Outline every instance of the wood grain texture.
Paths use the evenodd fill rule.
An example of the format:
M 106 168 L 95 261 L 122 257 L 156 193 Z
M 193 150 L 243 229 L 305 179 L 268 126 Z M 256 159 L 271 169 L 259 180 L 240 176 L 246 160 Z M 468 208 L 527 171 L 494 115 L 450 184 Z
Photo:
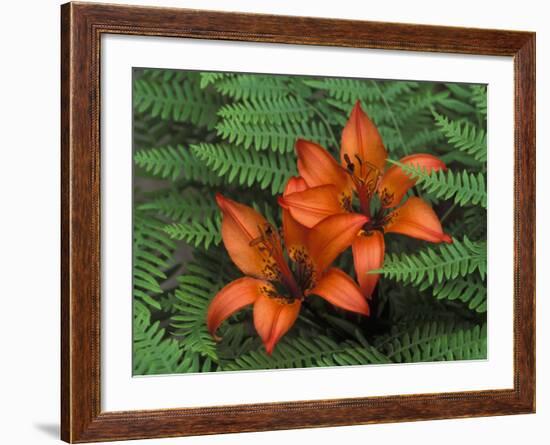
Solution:
M 525 413 L 533 413 L 535 407 L 535 34 L 526 32 L 457 28 L 310 18 L 228 13 L 178 9 L 71 3 L 62 6 L 61 35 L 61 124 L 62 168 L 61 319 L 61 437 L 68 442 L 83 442 L 329 426 Z M 100 147 L 99 143 L 100 83 L 100 38 L 103 33 L 143 35 L 314 45 L 513 56 L 515 71 L 515 163 L 514 389 L 507 390 L 411 395 L 217 407 L 121 412 L 100 412 Z

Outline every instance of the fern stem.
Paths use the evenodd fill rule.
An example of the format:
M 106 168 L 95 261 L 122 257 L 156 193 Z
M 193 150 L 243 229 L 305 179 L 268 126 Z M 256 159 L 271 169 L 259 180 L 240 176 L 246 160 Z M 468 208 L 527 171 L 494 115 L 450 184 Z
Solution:
M 335 136 L 330 124 L 324 115 L 314 106 L 310 103 L 306 101 L 305 102 L 309 107 L 321 120 L 327 129 L 334 145 L 335 150 L 338 151 L 339 147 L 339 144 L 337 139 Z
M 382 91 L 379 86 L 374 80 L 370 80 L 371 83 L 377 91 L 381 98 L 388 111 L 395 129 L 397 133 L 405 154 L 410 154 L 410 150 L 405 143 L 399 126 L 397 122 L 394 114 L 392 109 L 386 99 Z
M 441 224 L 443 223 L 456 207 L 458 205 L 457 202 L 454 202 L 452 206 L 449 207 L 449 208 L 440 219 Z

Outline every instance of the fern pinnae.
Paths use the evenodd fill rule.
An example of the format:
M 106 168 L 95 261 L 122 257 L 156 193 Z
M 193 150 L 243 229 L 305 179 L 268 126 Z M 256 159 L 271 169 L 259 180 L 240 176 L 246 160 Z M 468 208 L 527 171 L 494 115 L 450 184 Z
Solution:
M 197 352 L 218 362 L 216 345 L 206 326 L 206 315 L 210 302 L 219 290 L 234 277 L 235 270 L 228 258 L 216 249 L 212 252 L 197 252 L 192 261 L 188 264 L 186 273 L 179 278 L 179 287 L 175 290 L 175 295 L 179 302 L 175 303 L 176 312 L 171 318 L 171 325 L 175 330 L 174 335 L 181 337 L 181 343 L 186 350 Z
M 394 328 L 392 334 L 382 338 L 375 344 L 380 349 L 393 361 L 398 363 L 409 362 L 419 362 L 449 360 L 457 360 L 480 359 L 486 358 L 487 352 L 487 326 L 462 327 L 450 322 L 430 322 L 422 325 L 400 328 Z
M 445 299 L 450 301 L 457 300 L 467 304 L 469 309 L 481 313 L 487 311 L 487 294 L 486 283 L 475 277 L 465 277 L 438 283 L 433 287 L 433 296 L 440 300 Z
M 218 176 L 211 173 L 201 160 L 196 158 L 193 154 L 190 149 L 178 144 L 177 146 L 170 145 L 141 150 L 134 153 L 134 160 L 135 164 L 154 176 L 162 179 L 195 181 L 207 185 L 220 185 L 222 182 Z
M 388 363 L 388 359 L 383 354 L 372 347 L 367 347 L 351 340 L 340 344 L 325 335 L 315 337 L 307 337 L 283 338 L 278 344 L 271 356 L 267 355 L 262 347 L 256 351 L 252 351 L 237 358 L 233 361 L 229 361 L 222 364 L 223 370 L 247 370 L 296 368 L 318 366 L 350 366 L 377 363 Z
M 290 93 L 287 82 L 287 76 L 281 76 L 259 75 L 251 74 L 237 74 L 222 79 L 214 84 L 214 88 L 221 94 L 236 100 L 259 99 L 274 99 L 288 96 Z
M 194 220 L 183 223 L 174 223 L 163 226 L 163 230 L 171 239 L 183 241 L 195 247 L 207 250 L 211 246 L 220 244 L 221 240 L 221 219 L 218 214 L 210 218 L 206 218 L 201 221 Z
M 201 221 L 207 218 L 213 218 L 219 211 L 214 199 L 214 195 L 210 190 L 206 189 L 189 188 L 178 192 L 171 190 L 167 193 L 150 200 L 138 206 L 138 209 L 145 210 L 152 210 L 173 221 L 181 223 L 195 221 Z
M 474 85 L 470 86 L 472 94 L 470 99 L 480 114 L 485 118 L 487 114 L 487 86 L 483 85 Z
M 486 182 L 484 174 L 480 172 L 476 174 L 470 173 L 465 170 L 461 172 L 455 172 L 449 169 L 429 172 L 421 167 L 412 165 L 406 165 L 396 161 L 388 160 L 392 164 L 397 165 L 410 177 L 416 181 L 416 185 L 420 187 L 425 191 L 436 198 L 447 199 L 452 199 L 458 204 L 462 206 L 471 205 L 479 205 L 485 209 L 487 206 Z
M 383 267 L 368 273 L 378 273 L 393 280 L 418 286 L 429 284 L 440 283 L 444 280 L 453 279 L 471 274 L 477 271 L 480 277 L 484 279 L 486 272 L 486 242 L 472 242 L 465 236 L 462 240 L 454 239 L 452 244 L 445 244 L 434 247 L 428 247 L 417 253 L 388 254 L 385 259 Z
M 484 130 L 475 126 L 467 121 L 452 121 L 447 117 L 434 111 L 433 113 L 436 125 L 447 139 L 449 143 L 456 148 L 472 156 L 479 161 L 486 162 L 487 158 L 487 145 L 486 134 Z
M 195 156 L 203 161 L 206 165 L 220 176 L 224 176 L 229 184 L 236 183 L 250 187 L 256 183 L 262 190 L 269 188 L 274 195 L 281 192 L 290 177 L 296 174 L 295 157 L 291 155 L 277 155 L 272 152 L 258 152 L 241 150 L 232 146 L 216 144 L 199 144 L 191 147 Z
M 309 119 L 313 114 L 312 110 L 304 100 L 299 97 L 288 96 L 279 98 L 269 99 L 250 99 L 237 102 L 223 106 L 219 109 L 218 114 L 221 118 L 250 124 L 264 123 L 281 124 L 285 122 L 292 121 L 298 122 Z
M 237 146 L 241 146 L 248 150 L 252 147 L 258 151 L 271 150 L 282 154 L 293 152 L 296 140 L 300 138 L 313 141 L 325 146 L 331 141 L 328 131 L 323 123 L 319 123 L 314 120 L 310 122 L 304 121 L 299 122 L 287 121 L 280 124 L 272 124 L 261 122 L 254 124 L 235 121 L 223 120 L 216 125 L 216 129 L 218 136 L 230 143 Z
M 181 360 L 183 356 L 183 351 L 176 340 L 165 338 L 165 329 L 160 328 L 160 321 L 152 323 L 150 312 L 147 307 L 138 300 L 134 300 L 133 307 L 133 352 L 132 367 L 134 375 L 167 374 L 186 371 L 181 367 Z
M 188 73 L 186 77 L 177 72 L 174 76 L 162 77 L 155 76 L 154 71 L 143 75 L 133 83 L 133 94 L 134 106 L 140 113 L 147 112 L 154 116 L 165 120 L 184 121 L 200 126 L 212 128 L 215 122 L 215 114 L 220 104 L 219 98 L 210 92 L 201 89 L 194 79 L 198 79 L 198 73 Z
M 161 309 L 160 304 L 154 297 L 162 292 L 160 285 L 161 280 L 167 279 L 164 271 L 168 266 L 168 262 L 171 257 L 175 245 L 173 241 L 162 232 L 163 222 L 142 211 L 137 210 L 134 214 L 133 268 L 133 295 L 156 309 Z

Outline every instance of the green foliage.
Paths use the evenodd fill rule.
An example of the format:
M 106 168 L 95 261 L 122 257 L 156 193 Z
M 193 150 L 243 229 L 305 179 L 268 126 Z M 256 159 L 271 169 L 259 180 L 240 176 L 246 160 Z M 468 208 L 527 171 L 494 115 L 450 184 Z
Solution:
M 485 177 L 483 173 L 479 172 L 477 174 L 469 173 L 464 169 L 461 173 L 450 170 L 438 170 L 431 173 L 419 166 L 406 165 L 399 162 L 390 160 L 391 163 L 397 165 L 410 177 L 416 181 L 416 185 L 420 186 L 423 190 L 433 197 L 447 200 L 452 198 L 456 203 L 462 206 L 471 205 L 479 205 L 486 209 L 487 204 L 486 185 Z
M 139 151 L 135 153 L 134 158 L 135 164 L 154 176 L 163 179 L 168 179 L 175 180 L 181 178 L 190 181 L 199 181 L 207 185 L 217 185 L 222 182 L 199 160 L 192 153 L 192 152 L 181 145 L 173 146 L 169 145 L 164 147 L 154 148 Z
M 200 354 L 217 362 L 218 358 L 214 341 L 206 327 L 206 314 L 209 304 L 216 293 L 235 276 L 235 270 L 231 263 L 226 256 L 221 255 L 219 249 L 212 252 L 197 252 L 193 261 L 188 263 L 186 272 L 178 278 L 179 285 L 175 292 L 176 300 L 175 306 L 177 313 L 172 318 L 172 326 L 176 329 L 174 334 L 184 340 L 184 348 Z
M 268 356 L 262 348 L 242 355 L 233 361 L 223 364 L 223 370 L 276 369 L 312 367 L 313 366 L 342 366 L 389 363 L 388 359 L 373 347 L 349 341 L 339 344 L 330 338 L 323 336 L 304 338 L 300 337 L 283 339 L 278 345 L 272 356 Z
M 475 159 L 479 161 L 485 162 L 487 157 L 487 145 L 486 134 L 484 130 L 479 128 L 468 122 L 454 121 L 443 115 L 434 112 L 436 124 L 447 139 L 449 143 L 458 149 L 470 155 Z
M 289 178 L 296 174 L 296 162 L 294 156 L 286 155 L 278 155 L 272 152 L 258 152 L 242 150 L 234 147 L 225 145 L 201 144 L 191 147 L 196 158 L 201 160 L 213 171 L 226 178 L 228 184 L 236 183 L 250 187 L 257 184 L 261 190 L 269 187 L 274 195 L 280 193 Z
M 289 95 L 289 90 L 286 76 L 257 75 L 251 74 L 244 74 L 225 77 L 214 84 L 214 88 L 221 94 L 236 100 L 247 100 L 276 99 Z
M 205 218 L 214 219 L 217 215 L 218 209 L 213 198 L 213 194 L 207 190 L 189 188 L 179 192 L 171 190 L 165 194 L 152 198 L 146 202 L 138 206 L 138 209 L 154 211 L 168 219 L 180 222 L 189 222 L 199 218 Z
M 216 125 L 218 137 L 219 136 L 231 144 L 242 145 L 246 150 L 252 147 L 256 150 L 272 150 L 281 153 L 287 153 L 293 151 L 297 139 L 305 139 L 327 146 L 330 139 L 325 126 L 314 122 L 308 123 L 304 121 L 286 121 L 281 124 L 268 124 L 264 122 L 259 122 L 255 124 L 248 123 L 244 123 L 238 120 L 225 120 Z
M 290 122 L 300 122 L 311 118 L 313 114 L 312 108 L 302 99 L 294 97 L 282 97 L 271 99 L 255 99 L 243 101 L 238 103 L 225 105 L 219 109 L 218 114 L 221 118 L 252 124 L 269 123 L 279 125 Z
M 182 240 L 196 247 L 202 246 L 207 250 L 211 244 L 216 245 L 221 242 L 220 223 L 221 223 L 220 219 L 217 215 L 212 218 L 206 218 L 202 223 L 194 220 L 184 223 L 175 223 L 167 225 L 163 227 L 164 232 L 168 234 L 171 239 L 178 240 Z
M 148 309 L 138 302 L 134 302 L 133 335 L 133 375 L 140 375 L 169 374 L 195 372 L 208 372 L 216 368 L 211 358 L 203 359 L 200 354 L 187 350 L 176 340 L 166 336 L 166 330 L 160 327 L 160 321 L 152 322 L 151 315 Z
M 479 279 L 471 277 L 460 278 L 436 284 L 433 289 L 433 294 L 437 299 L 458 300 L 468 304 L 468 308 L 477 312 L 486 312 L 487 308 L 486 297 L 487 299 L 487 292 L 486 283 Z
M 462 360 L 485 359 L 487 347 L 487 330 L 486 325 L 467 328 L 458 326 L 452 323 L 431 322 L 423 325 L 396 327 L 392 329 L 392 334 L 379 340 L 376 347 L 385 353 L 390 360 L 397 363 L 451 360 Z
M 487 304 L 486 265 L 487 86 L 466 84 L 148 69 L 135 69 L 133 79 L 134 237 L 133 250 L 134 341 L 133 370 L 135 375 L 359 365 L 485 358 Z M 454 243 L 433 244 L 394 234 L 385 234 L 386 252 L 380 280 L 370 302 L 371 316 L 365 317 L 344 311 L 317 297 L 305 298 L 298 319 L 269 357 L 254 327 L 252 309 L 239 310 L 220 326 L 216 341 L 206 328 L 207 307 L 221 288 L 244 274 L 235 267 L 221 241 L 221 214 L 215 199 L 217 192 L 253 207 L 275 226 L 281 228 L 281 210 L 276 200 L 290 177 L 297 174 L 295 143 L 299 137 L 322 145 L 338 160 L 342 131 L 357 100 L 376 125 L 393 164 L 400 165 L 417 183 L 406 196 L 417 195 L 429 203 Z M 430 174 L 419 168 L 403 165 L 397 160 L 412 153 L 426 153 L 441 157 L 449 169 Z M 356 278 L 350 248 L 333 264 Z
M 477 272 L 482 279 L 486 275 L 486 242 L 472 242 L 465 236 L 462 240 L 454 239 L 451 244 L 444 244 L 434 248 L 429 246 L 417 253 L 388 254 L 384 262 L 384 267 L 371 273 L 381 273 L 384 277 L 403 283 L 408 283 L 419 286 L 425 283 L 432 284 L 459 277 L 464 277 Z
M 159 220 L 143 212 L 136 211 L 134 218 L 133 262 L 133 293 L 134 297 L 139 299 L 153 307 L 160 309 L 160 304 L 154 297 L 162 292 L 159 282 L 167 277 L 164 272 L 168 266 L 168 262 L 172 255 L 174 244 L 162 231 L 163 225 Z
M 486 86 L 480 85 L 473 85 L 470 87 L 472 92 L 471 101 L 475 106 L 480 114 L 486 116 L 487 114 L 487 90 Z
M 170 120 L 188 122 L 194 125 L 212 127 L 214 123 L 214 117 L 219 106 L 218 96 L 209 91 L 200 88 L 198 84 L 199 75 L 195 73 L 184 74 L 176 71 L 166 71 L 167 76 L 157 76 L 158 71 L 145 72 L 140 78 L 134 80 L 134 91 L 133 95 L 134 107 L 141 113 L 147 112 L 154 117 L 159 117 L 164 120 Z

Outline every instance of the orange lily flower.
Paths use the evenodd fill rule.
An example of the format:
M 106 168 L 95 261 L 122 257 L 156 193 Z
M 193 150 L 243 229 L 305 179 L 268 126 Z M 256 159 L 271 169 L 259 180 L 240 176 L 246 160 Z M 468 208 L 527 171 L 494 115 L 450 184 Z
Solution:
M 222 213 L 222 238 L 227 251 L 233 262 L 246 276 L 233 281 L 220 290 L 210 304 L 207 315 L 207 327 L 213 336 L 222 322 L 234 313 L 248 305 L 253 304 L 253 318 L 255 327 L 270 355 L 278 341 L 294 325 L 305 297 L 314 294 L 343 309 L 369 316 L 369 306 L 354 280 L 339 269 L 329 267 L 334 259 L 351 244 L 357 232 L 369 220 L 365 215 L 341 214 L 332 216 L 310 229 L 298 223 L 287 210 L 283 210 L 283 241 L 276 229 L 258 212 L 249 207 L 217 194 L 216 199 Z M 285 195 L 302 190 L 306 187 L 304 180 L 295 179 L 288 182 Z
M 340 165 L 322 146 L 303 140 L 298 140 L 296 145 L 298 170 L 307 187 L 279 198 L 279 202 L 298 222 L 310 228 L 329 217 L 340 214 L 361 214 L 369 218 L 351 244 L 357 278 L 364 296 L 370 298 L 379 278 L 378 274 L 367 273 L 383 266 L 385 252 L 384 233 L 398 233 L 435 243 L 452 242 L 451 237 L 444 233 L 438 217 L 429 204 L 417 197 L 411 197 L 401 204 L 406 193 L 416 183 L 397 164 L 385 169 L 387 153 L 377 128 L 363 111 L 358 100 L 342 133 Z M 427 154 L 414 154 L 400 159 L 401 164 L 417 166 L 429 171 L 446 169 L 445 164 L 437 157 Z M 379 201 L 378 210 L 371 214 L 372 198 L 376 195 Z

